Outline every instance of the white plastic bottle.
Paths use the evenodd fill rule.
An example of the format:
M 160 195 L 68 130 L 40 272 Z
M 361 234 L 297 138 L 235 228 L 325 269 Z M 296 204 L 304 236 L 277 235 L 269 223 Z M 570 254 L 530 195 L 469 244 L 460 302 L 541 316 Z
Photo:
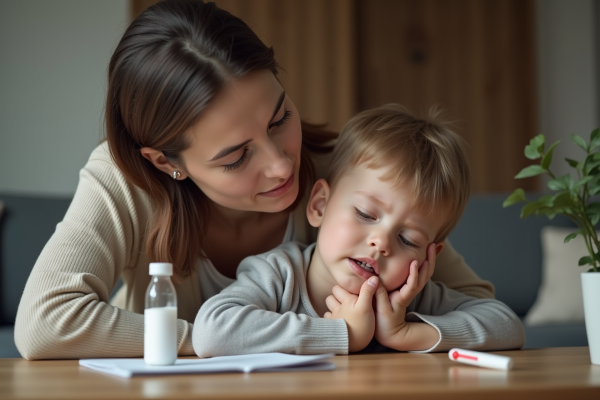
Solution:
M 147 365 L 173 365 L 177 358 L 177 302 L 175 289 L 171 281 L 171 277 L 173 273 L 173 267 L 171 263 L 150 263 L 149 272 L 152 277 L 151 281 L 146 292 L 144 320 L 144 359 Z

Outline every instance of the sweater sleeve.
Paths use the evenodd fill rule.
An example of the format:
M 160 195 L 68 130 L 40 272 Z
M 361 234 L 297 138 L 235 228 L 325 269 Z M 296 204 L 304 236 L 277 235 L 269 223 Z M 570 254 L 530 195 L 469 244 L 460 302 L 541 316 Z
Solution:
M 30 275 L 20 302 L 15 323 L 15 342 L 22 356 L 27 359 L 63 359 L 97 357 L 131 357 L 143 355 L 144 316 L 108 305 L 110 294 L 124 268 L 135 268 L 142 251 L 143 235 L 141 231 L 138 211 L 146 207 L 115 166 L 106 159 L 96 156 L 97 149 L 80 173 L 80 180 L 73 200 L 62 222 L 58 224 L 55 232 L 41 253 Z M 191 350 L 190 332 L 192 325 L 182 320 L 178 320 L 178 337 L 180 353 Z
M 431 348 L 422 352 L 446 351 L 454 347 L 477 350 L 498 350 L 517 349 L 523 347 L 525 343 L 525 333 L 521 321 L 511 309 L 502 302 L 492 299 L 479 299 L 464 295 L 447 287 L 440 283 L 430 281 L 409 307 L 406 320 L 413 322 L 423 322 L 429 324 L 437 330 L 440 336 L 439 341 Z
M 225 289 L 219 294 L 208 299 L 201 308 L 194 323 L 193 344 L 196 354 L 201 357 L 206 357 L 273 352 L 300 354 L 315 354 L 332 352 L 338 354 L 348 354 L 348 341 L 347 328 L 344 320 L 325 319 L 296 312 L 308 302 L 303 271 L 293 270 L 289 258 L 279 252 L 264 255 L 249 257 L 243 260 L 238 268 L 237 281 Z

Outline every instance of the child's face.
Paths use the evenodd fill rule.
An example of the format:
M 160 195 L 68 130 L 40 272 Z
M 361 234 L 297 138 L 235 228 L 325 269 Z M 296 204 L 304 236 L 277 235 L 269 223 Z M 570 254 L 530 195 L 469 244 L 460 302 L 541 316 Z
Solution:
M 406 282 L 411 261 L 418 260 L 419 267 L 426 258 L 427 247 L 432 242 L 445 221 L 445 214 L 438 212 L 431 213 L 419 211 L 414 203 L 411 189 L 408 185 L 396 186 L 391 182 L 383 181 L 378 178 L 388 171 L 384 169 L 370 169 L 359 165 L 344 175 L 332 191 L 323 179 L 316 183 L 312 193 L 307 212 L 311 225 L 320 227 L 317 245 L 310 268 L 320 268 L 324 277 L 331 277 L 334 284 L 338 284 L 351 293 L 358 293 L 363 282 L 373 275 L 378 275 L 381 282 L 388 292 L 397 289 Z M 442 250 L 443 244 L 436 244 L 438 252 Z

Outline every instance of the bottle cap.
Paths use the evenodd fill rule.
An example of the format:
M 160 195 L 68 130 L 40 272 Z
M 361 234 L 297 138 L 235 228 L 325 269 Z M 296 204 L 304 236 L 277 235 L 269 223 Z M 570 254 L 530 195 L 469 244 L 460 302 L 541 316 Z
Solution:
M 154 262 L 149 264 L 149 275 L 156 276 L 172 276 L 173 274 L 173 267 L 172 263 L 158 262 Z

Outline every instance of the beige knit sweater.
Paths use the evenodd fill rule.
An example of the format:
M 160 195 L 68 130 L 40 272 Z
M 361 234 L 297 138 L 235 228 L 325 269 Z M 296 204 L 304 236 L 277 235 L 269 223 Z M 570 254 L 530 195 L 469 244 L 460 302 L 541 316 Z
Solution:
M 148 261 L 144 251 L 146 227 L 152 212 L 150 200 L 141 190 L 127 182 L 110 157 L 107 144 L 103 143 L 93 151 L 86 166 L 80 171 L 80 181 L 73 200 L 64 218 L 38 258 L 26 285 L 17 313 L 15 329 L 15 342 L 22 356 L 28 359 L 62 359 L 104 357 L 138 357 L 143 355 L 144 309 L 145 292 L 149 282 Z M 433 279 L 442 281 L 449 287 L 479 298 L 493 297 L 493 286 L 488 282 L 482 281 L 464 262 L 462 258 L 447 243 L 437 262 Z M 197 270 L 176 286 L 178 301 L 178 355 L 193 355 L 192 334 L 193 322 L 202 303 Z M 307 243 L 314 242 L 317 233 L 305 222 L 305 203 L 298 207 L 294 215 L 295 239 Z M 120 277 L 125 284 L 113 304 L 109 304 L 109 295 Z M 317 171 L 326 171 L 327 160 L 317 160 Z

